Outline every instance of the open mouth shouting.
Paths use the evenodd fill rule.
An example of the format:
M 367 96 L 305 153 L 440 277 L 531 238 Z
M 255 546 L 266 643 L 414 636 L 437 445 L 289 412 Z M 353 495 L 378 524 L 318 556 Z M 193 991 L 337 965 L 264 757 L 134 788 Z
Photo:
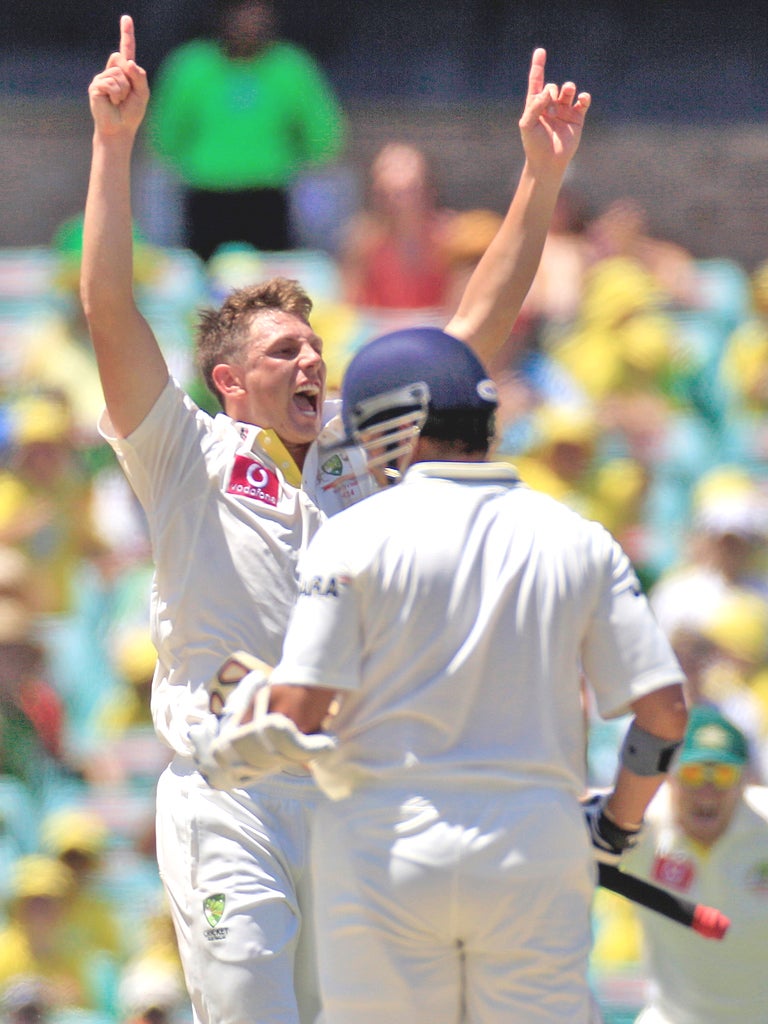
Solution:
M 702 802 L 693 803 L 691 810 L 691 816 L 697 820 L 706 823 L 716 820 L 721 813 L 721 807 L 720 803 Z
M 294 404 L 301 413 L 313 417 L 317 415 L 319 407 L 320 395 L 320 388 L 317 384 L 313 384 L 308 382 L 298 388 L 294 395 Z

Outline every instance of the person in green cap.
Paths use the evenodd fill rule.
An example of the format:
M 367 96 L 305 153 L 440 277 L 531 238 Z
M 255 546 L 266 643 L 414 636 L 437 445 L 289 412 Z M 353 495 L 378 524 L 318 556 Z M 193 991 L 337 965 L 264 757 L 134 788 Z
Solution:
M 649 999 L 636 1024 L 758 1024 L 765 1021 L 768 1004 L 768 972 L 764 968 L 765 949 L 768 945 L 768 787 L 755 785 L 747 737 L 714 706 L 702 704 L 691 707 L 685 739 L 672 772 L 648 809 L 643 835 L 635 848 L 627 852 L 621 868 L 698 903 L 715 907 L 732 920 L 724 942 L 706 942 L 699 934 L 655 913 L 638 907 Z

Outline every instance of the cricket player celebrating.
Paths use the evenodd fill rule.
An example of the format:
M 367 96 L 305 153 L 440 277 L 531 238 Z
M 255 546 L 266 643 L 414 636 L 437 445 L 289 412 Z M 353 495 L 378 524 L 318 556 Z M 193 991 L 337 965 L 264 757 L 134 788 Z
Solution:
M 150 616 L 158 659 L 151 706 L 157 733 L 175 754 L 157 790 L 158 861 L 169 901 L 196 1023 L 205 1024 L 313 1024 L 319 1009 L 310 909 L 311 881 L 307 860 L 311 819 L 320 795 L 302 763 L 331 742 L 324 737 L 282 736 L 281 751 L 291 754 L 281 774 L 251 785 L 255 773 L 239 775 L 229 793 L 210 787 L 195 768 L 189 727 L 213 722 L 206 684 L 230 652 L 245 648 L 271 664 L 279 658 L 289 614 L 298 592 L 297 560 L 325 516 L 306 492 L 336 495 L 320 486 L 324 460 L 312 456 L 324 421 L 325 368 L 321 341 L 310 325 L 311 302 L 297 283 L 279 280 L 239 290 L 201 318 L 198 345 L 200 368 L 225 411 L 213 418 L 200 411 L 172 378 L 154 335 L 135 305 L 132 287 L 130 171 L 134 142 L 150 99 L 146 74 L 136 62 L 133 20 L 123 15 L 119 47 L 88 90 L 94 124 L 91 173 L 86 205 L 81 290 L 109 413 L 101 425 L 147 515 L 156 569 Z M 590 98 L 572 85 L 544 85 L 544 50 L 536 50 L 531 65 L 528 96 L 520 127 L 527 159 L 508 215 L 471 281 L 450 327 L 480 351 L 491 351 L 506 338 L 535 271 L 563 175 L 577 147 Z M 338 505 L 362 497 L 367 485 L 351 479 Z
M 483 367 L 466 345 L 434 327 L 387 334 L 358 351 L 344 376 L 343 409 L 349 435 L 367 447 L 375 470 L 401 482 L 326 521 L 302 558 L 300 595 L 286 635 L 283 657 L 268 682 L 255 672 L 249 683 L 258 708 L 223 717 L 219 737 L 200 752 L 210 765 L 247 761 L 266 770 L 293 729 L 318 737 L 334 697 L 339 705 L 331 726 L 338 743 L 313 761 L 315 778 L 331 799 L 318 805 L 312 848 L 322 997 L 327 1024 L 459 1024 L 572 1024 L 589 1020 L 591 1009 L 587 975 L 595 857 L 614 864 L 637 839 L 647 804 L 661 783 L 687 723 L 681 670 L 622 550 L 604 528 L 522 484 L 511 466 L 485 462 L 497 399 Z M 614 789 L 584 808 L 584 718 L 579 697 L 583 669 L 604 717 L 633 713 Z

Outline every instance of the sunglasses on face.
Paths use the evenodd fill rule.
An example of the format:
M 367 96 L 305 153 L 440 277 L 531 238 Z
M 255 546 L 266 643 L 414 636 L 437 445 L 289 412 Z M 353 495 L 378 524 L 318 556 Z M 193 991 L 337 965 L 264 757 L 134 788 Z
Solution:
M 692 789 L 700 788 L 709 783 L 719 790 L 727 790 L 738 784 L 741 778 L 743 770 L 741 766 L 732 764 L 720 763 L 688 763 L 679 766 L 677 772 L 678 779 L 684 787 Z

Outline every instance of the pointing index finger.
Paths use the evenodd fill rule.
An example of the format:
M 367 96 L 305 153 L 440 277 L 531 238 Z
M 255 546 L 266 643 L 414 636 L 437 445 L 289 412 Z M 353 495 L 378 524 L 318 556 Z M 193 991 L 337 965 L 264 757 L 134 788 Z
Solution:
M 120 21 L 120 40 L 119 51 L 121 56 L 126 60 L 135 61 L 136 51 L 134 25 L 131 15 L 122 15 Z
M 528 85 L 528 96 L 536 95 L 541 92 L 544 87 L 545 76 L 546 50 L 538 46 L 533 52 L 529 74 Z

